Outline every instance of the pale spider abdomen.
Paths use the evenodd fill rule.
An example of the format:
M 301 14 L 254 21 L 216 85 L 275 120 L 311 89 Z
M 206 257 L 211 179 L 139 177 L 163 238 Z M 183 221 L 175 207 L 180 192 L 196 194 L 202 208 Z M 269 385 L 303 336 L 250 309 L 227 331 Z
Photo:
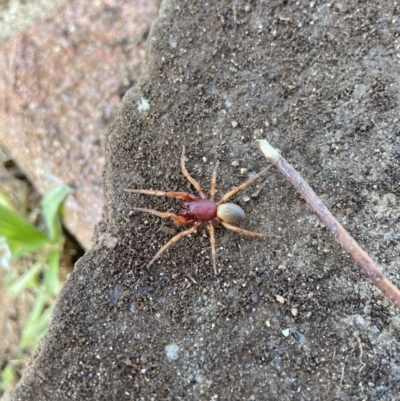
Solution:
M 241 222 L 244 218 L 245 214 L 242 208 L 239 206 L 233 203 L 225 203 L 220 205 L 219 205 L 217 209 L 217 216 L 222 220 L 230 224 L 233 224 Z

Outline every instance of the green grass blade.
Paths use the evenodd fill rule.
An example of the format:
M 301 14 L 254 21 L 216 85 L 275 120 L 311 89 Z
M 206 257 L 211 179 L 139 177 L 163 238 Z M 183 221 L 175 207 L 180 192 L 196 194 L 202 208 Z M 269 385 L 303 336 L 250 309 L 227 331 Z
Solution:
M 0 393 L 3 393 L 10 389 L 13 384 L 17 381 L 17 376 L 14 371 L 14 370 L 10 364 L 7 364 L 0 374 Z
M 59 217 L 59 209 L 62 203 L 68 195 L 72 192 L 71 188 L 65 185 L 61 185 L 63 186 L 56 187 L 45 196 L 42 201 L 42 211 L 48 232 L 50 240 L 53 242 L 57 241 L 60 237 L 61 233 L 61 225 Z
M 46 295 L 44 291 L 37 291 L 37 295 L 35 303 L 30 315 L 28 321 L 23 330 L 20 345 L 21 348 L 26 348 L 33 349 L 36 345 L 40 337 L 39 325 L 38 324 L 40 318 L 43 312 L 46 301 Z
M 26 252 L 31 252 L 38 249 L 48 242 L 48 238 L 44 234 L 28 223 L 13 210 L 1 204 L 0 205 L 0 236 L 5 237 L 10 244 L 10 247 L 14 249 L 20 248 Z
M 12 206 L 10 201 L 8 197 L 4 192 L 0 190 L 0 205 L 2 205 L 12 209 Z
M 42 268 L 42 263 L 38 262 L 22 275 L 14 282 L 8 286 L 8 290 L 12 296 L 16 297 L 22 293 L 27 287 L 33 287 L 37 288 L 38 286 L 37 277 L 40 272 Z
M 46 332 L 49 325 L 54 307 L 52 306 L 45 309 L 39 318 L 36 323 L 36 333 L 37 337 L 36 338 L 36 344 Z
M 59 273 L 60 249 L 53 249 L 48 256 L 47 268 L 44 275 L 44 283 L 46 295 L 47 294 L 51 296 L 55 296 L 59 293 L 60 287 L 60 283 L 58 275 Z

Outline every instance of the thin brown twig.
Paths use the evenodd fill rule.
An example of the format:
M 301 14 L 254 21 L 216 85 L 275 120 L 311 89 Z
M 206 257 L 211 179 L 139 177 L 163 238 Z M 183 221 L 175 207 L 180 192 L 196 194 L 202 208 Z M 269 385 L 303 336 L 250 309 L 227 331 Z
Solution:
M 400 309 L 400 290 L 388 280 L 382 273 L 380 268 L 359 245 L 339 222 L 335 218 L 318 197 L 309 185 L 291 165 L 287 161 L 283 156 L 264 139 L 258 141 L 258 146 L 268 160 L 276 165 L 279 171 L 285 176 L 304 199 L 313 211 L 328 228 L 332 232 L 336 239 L 358 265 L 367 276 L 384 294 L 388 298 Z

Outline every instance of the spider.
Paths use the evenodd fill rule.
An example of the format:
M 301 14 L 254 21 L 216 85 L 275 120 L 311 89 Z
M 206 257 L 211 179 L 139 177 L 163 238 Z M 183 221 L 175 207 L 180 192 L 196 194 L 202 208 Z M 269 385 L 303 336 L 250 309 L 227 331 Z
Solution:
M 270 169 L 274 165 L 272 164 L 236 188 L 224 194 L 218 203 L 214 201 L 216 189 L 216 181 L 218 161 L 216 163 L 212 173 L 211 186 L 210 192 L 211 198 L 207 198 L 198 182 L 190 176 L 185 166 L 185 146 L 183 146 L 181 158 L 181 165 L 182 173 L 195 188 L 201 199 L 190 193 L 186 192 L 166 192 L 157 190 L 137 189 L 124 189 L 128 192 L 139 193 L 149 195 L 169 197 L 180 199 L 182 210 L 177 214 L 169 212 L 162 212 L 152 209 L 134 207 L 134 210 L 141 212 L 149 213 L 164 218 L 169 218 L 173 219 L 175 223 L 185 225 L 195 223 L 190 229 L 183 231 L 176 235 L 160 249 L 147 265 L 149 267 L 174 243 L 196 231 L 207 222 L 210 238 L 214 273 L 217 274 L 216 261 L 215 239 L 213 221 L 215 220 L 228 229 L 246 235 L 257 237 L 280 237 L 273 234 L 264 234 L 245 230 L 232 224 L 233 223 L 238 223 L 244 219 L 245 215 L 243 209 L 239 206 L 233 203 L 225 203 L 229 198 L 246 188 Z

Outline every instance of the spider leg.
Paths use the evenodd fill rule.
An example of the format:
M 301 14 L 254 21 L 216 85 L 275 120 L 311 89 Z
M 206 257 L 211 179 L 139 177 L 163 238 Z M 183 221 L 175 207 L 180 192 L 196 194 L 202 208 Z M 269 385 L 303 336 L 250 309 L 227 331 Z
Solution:
M 214 200 L 216 189 L 216 184 L 217 170 L 219 163 L 217 160 L 216 163 L 212 173 L 211 188 L 210 190 L 211 200 Z
M 225 222 L 220 219 L 217 220 L 226 228 L 233 231 L 246 235 L 258 237 L 273 237 L 280 238 L 282 237 L 272 234 L 270 234 L 258 233 L 242 229 L 242 228 L 235 226 Z
M 238 187 L 226 193 L 217 204 L 218 205 L 225 202 L 226 200 L 247 187 L 251 184 L 261 176 L 267 172 L 274 164 L 271 164 L 266 168 L 252 177 L 252 178 L 242 184 Z
M 185 176 L 196 189 L 197 191 L 200 195 L 202 199 L 207 199 L 199 183 L 191 177 L 187 170 L 185 166 L 185 146 L 183 146 L 183 148 L 181 158 L 181 167 L 183 175 Z
M 185 200 L 189 200 L 194 201 L 198 200 L 197 197 L 187 192 L 166 192 L 157 190 L 135 189 L 125 189 L 127 188 L 123 189 L 127 192 L 139 193 L 143 194 L 159 196 L 171 197 L 180 199 Z
M 176 235 L 161 248 L 153 258 L 147 265 L 147 268 L 151 266 L 169 247 L 182 238 L 194 232 L 204 224 L 205 223 L 196 223 L 194 226 L 189 229 L 182 232 Z
M 182 216 L 180 216 L 170 212 L 161 212 L 153 209 L 141 208 L 135 208 L 132 210 L 153 214 L 162 218 L 172 218 L 176 223 L 181 224 L 189 224 L 193 222 L 192 220 L 188 220 L 188 219 Z
M 215 242 L 214 227 L 212 221 L 210 221 L 208 226 L 209 230 L 210 239 L 212 254 L 213 266 L 214 272 L 217 276 L 216 260 L 216 257 Z

